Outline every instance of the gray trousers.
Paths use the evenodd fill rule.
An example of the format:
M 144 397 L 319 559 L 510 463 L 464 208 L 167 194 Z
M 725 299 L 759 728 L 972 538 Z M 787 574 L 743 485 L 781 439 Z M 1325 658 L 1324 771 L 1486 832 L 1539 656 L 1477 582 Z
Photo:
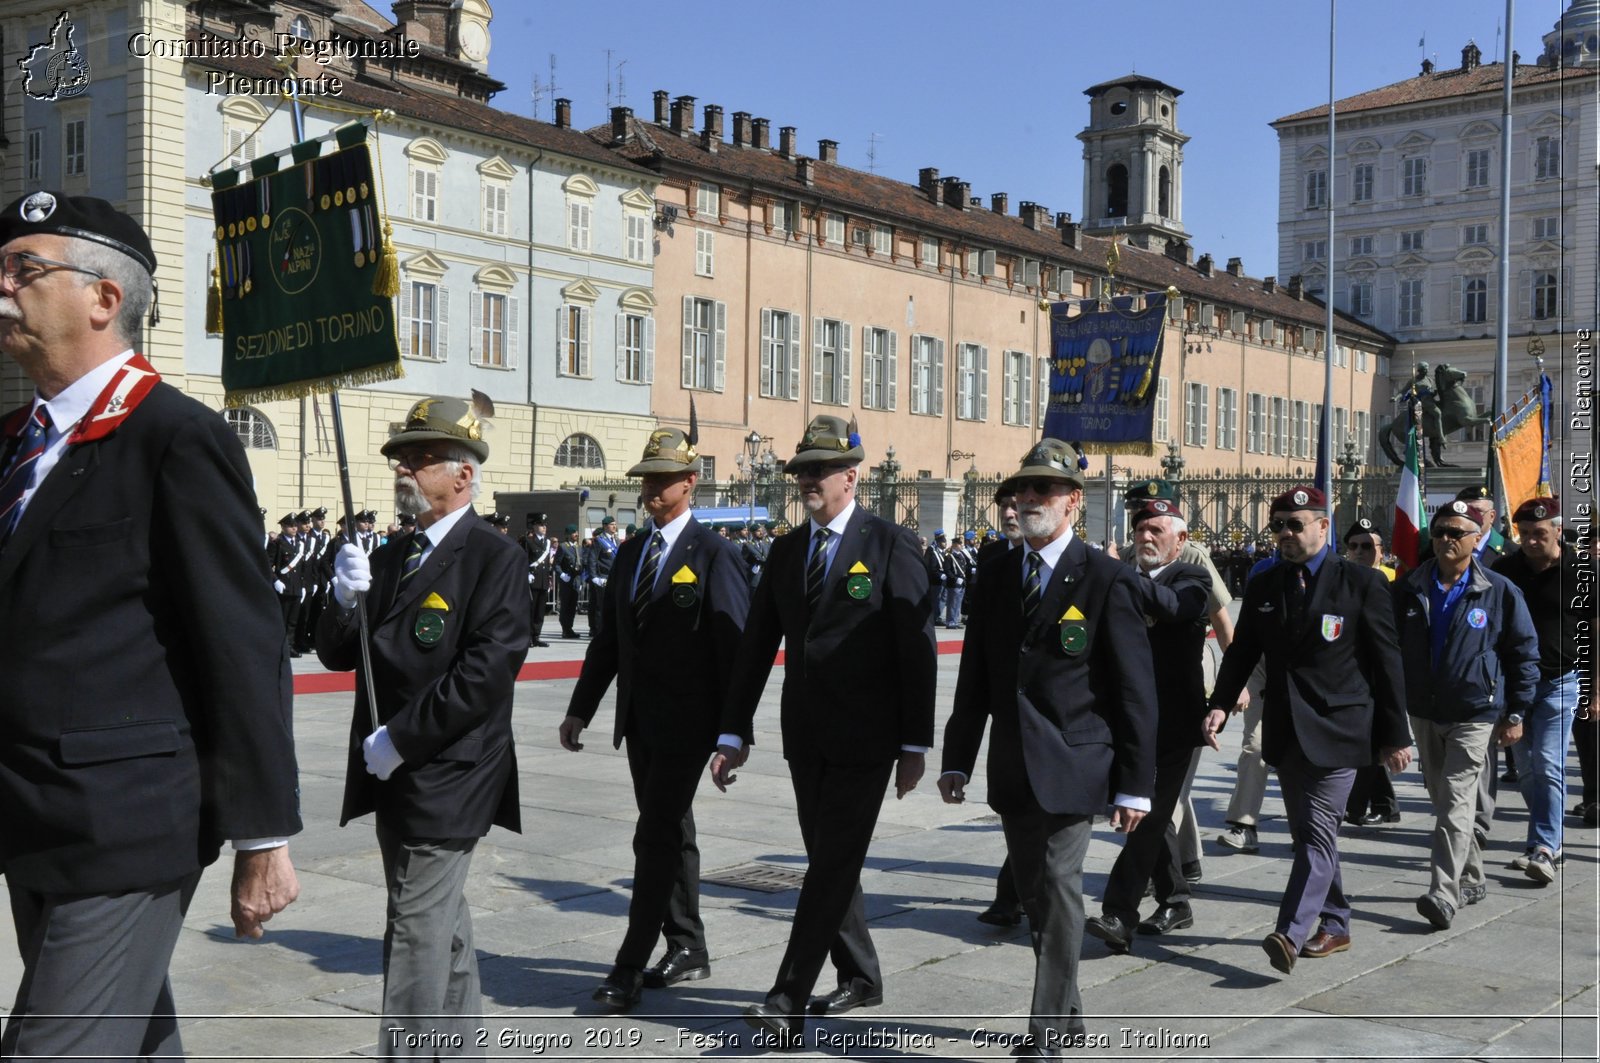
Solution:
M 5 1060 L 76 1058 L 134 1060 L 183 1055 L 168 975 L 169 962 L 201 872 L 197 871 L 176 881 L 148 889 L 112 895 L 60 895 L 39 893 L 11 883 L 10 900 L 24 971 L 0 1046 Z
M 378 1046 L 380 1059 L 430 1059 L 485 1055 L 477 1040 L 482 1014 L 478 969 L 472 938 L 472 924 L 463 889 L 477 839 L 403 839 L 379 825 L 377 831 L 388 894 L 383 951 L 384 987 Z
M 1461 889 L 1484 884 L 1482 856 L 1472 835 L 1473 819 L 1477 807 L 1478 787 L 1494 723 L 1441 723 L 1412 716 L 1411 722 L 1423 768 L 1423 780 L 1437 817 L 1431 840 L 1431 872 L 1430 892 L 1445 899 L 1458 910 L 1462 905 Z
M 1293 845 L 1293 858 L 1275 929 L 1288 938 L 1297 950 L 1321 929 L 1335 935 L 1349 934 L 1351 909 L 1343 888 L 1336 837 L 1355 775 L 1355 768 L 1325 768 L 1310 763 L 1297 743 L 1288 750 L 1276 768 Z
M 1246 685 L 1252 699 L 1242 715 L 1243 733 L 1234 789 L 1224 820 L 1230 825 L 1257 827 L 1268 782 L 1268 769 L 1262 757 L 1262 724 L 1264 707 L 1265 663 L 1258 663 Z
M 1039 1047 L 1060 1052 L 1064 1042 L 1085 1031 L 1078 977 L 1084 922 L 1082 867 L 1092 833 L 1093 817 L 1052 814 L 1042 811 L 1001 817 L 1015 881 L 1032 933 L 1036 964 L 1028 1030 Z

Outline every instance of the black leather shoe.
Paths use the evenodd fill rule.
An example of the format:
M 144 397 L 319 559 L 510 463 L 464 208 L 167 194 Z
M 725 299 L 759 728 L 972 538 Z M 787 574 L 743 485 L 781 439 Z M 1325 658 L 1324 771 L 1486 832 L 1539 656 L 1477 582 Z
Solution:
M 540 639 L 534 641 L 533 646 L 541 648 L 547 648 L 551 645 L 546 641 Z
M 811 1014 L 820 1016 L 837 1015 L 862 1007 L 878 1006 L 884 1002 L 881 990 L 874 992 L 865 991 L 849 986 L 840 986 L 830 994 L 811 1000 L 807 1009 Z
M 1356 823 L 1363 827 L 1373 827 L 1400 822 L 1401 818 L 1399 812 L 1386 813 L 1374 811 L 1357 818 Z
M 1023 912 L 1020 904 L 1012 904 L 1008 905 L 997 902 L 992 904 L 976 917 L 978 921 L 987 925 L 1003 927 L 1014 927 L 1021 923 L 1023 916 Z
M 1105 942 L 1115 954 L 1124 954 L 1130 952 L 1133 939 L 1133 928 L 1113 914 L 1087 918 L 1084 928 L 1087 933 Z
M 1181 929 L 1192 927 L 1194 922 L 1192 910 L 1188 904 L 1160 907 L 1150 918 L 1139 922 L 1138 931 L 1143 934 L 1158 935 Z
M 643 981 L 643 973 L 640 969 L 618 965 L 613 968 L 606 978 L 593 993 L 593 1000 L 604 1006 L 619 1010 L 626 1010 L 636 1005 L 640 1000 Z
M 798 1049 L 804 1047 L 804 1020 L 789 1015 L 763 1002 L 749 1006 L 743 1013 L 744 1022 L 761 1033 L 754 1038 L 757 1047 L 785 1049 Z
M 682 947 L 668 951 L 658 962 L 643 973 L 643 985 L 650 988 L 664 988 L 682 981 L 705 979 L 711 973 L 708 958 L 705 953 L 699 953 Z
M 1202 866 L 1198 860 L 1182 864 L 1181 872 L 1186 881 L 1191 884 L 1199 884 L 1203 879 Z

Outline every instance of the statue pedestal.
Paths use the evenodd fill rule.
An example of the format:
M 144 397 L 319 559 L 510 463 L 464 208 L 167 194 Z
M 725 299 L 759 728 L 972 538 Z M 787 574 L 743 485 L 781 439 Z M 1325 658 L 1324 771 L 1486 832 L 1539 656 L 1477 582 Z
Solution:
M 1441 505 L 1454 499 L 1457 493 L 1466 488 L 1487 485 L 1486 470 L 1480 466 L 1449 466 L 1445 467 L 1429 467 L 1422 470 L 1425 510 L 1425 519 L 1431 517 L 1432 512 Z

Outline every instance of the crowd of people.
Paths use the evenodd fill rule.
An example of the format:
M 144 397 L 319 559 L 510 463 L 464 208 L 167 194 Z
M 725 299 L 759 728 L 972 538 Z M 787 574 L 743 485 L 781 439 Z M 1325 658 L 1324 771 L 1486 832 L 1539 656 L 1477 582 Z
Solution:
M 1376 829 L 1398 818 L 1390 776 L 1418 759 L 1434 818 L 1420 920 L 1439 930 L 1487 894 L 1483 866 L 1497 779 L 1491 750 L 1514 748 L 1529 823 L 1515 868 L 1541 886 L 1561 875 L 1567 748 L 1577 733 L 1585 824 L 1596 822 L 1591 559 L 1564 539 L 1558 499 L 1527 498 L 1510 515 L 1520 546 L 1499 535 L 1493 501 L 1476 487 L 1438 509 L 1428 524 L 1429 558 L 1386 567 L 1380 528 L 1361 519 L 1336 544 L 1329 500 L 1313 485 L 1294 486 L 1270 502 L 1269 545 L 1234 582 L 1190 536 L 1179 495 L 1160 479 L 1135 484 L 1125 498 L 1131 542 L 1098 550 L 1074 532 L 1085 498 L 1081 459 L 1070 442 L 1042 439 L 996 489 L 997 533 L 919 538 L 856 503 L 865 446 L 853 421 L 814 417 L 787 462 L 807 517 L 787 534 L 700 525 L 691 504 L 703 465 L 694 429 L 657 428 L 634 467 L 648 522 L 620 533 L 607 517 L 584 543 L 575 524 L 554 539 L 540 513 L 514 538 L 507 516 L 475 510 L 490 449 L 473 405 L 443 396 L 418 401 L 380 449 L 393 470 L 397 523 L 379 534 L 375 511 L 356 513 L 354 533 L 329 527 L 326 508 L 290 514 L 263 537 L 243 449 L 222 418 L 163 382 L 131 345 L 153 296 L 154 250 L 142 227 L 101 200 L 36 192 L 0 210 L 0 346 L 34 382 L 34 399 L 5 418 L 0 466 L 0 663 L 14 683 L 1 707 L 0 798 L 10 812 L 0 845 L 24 972 L 0 1045 L 6 1058 L 182 1055 L 167 965 L 203 869 L 232 846 L 235 933 L 254 937 L 299 894 L 288 843 L 301 828 L 288 658 L 313 651 L 327 669 L 357 672 L 340 826 L 372 814 L 386 893 L 380 1056 L 472 1052 L 483 1009 L 465 885 L 476 845 L 491 828 L 522 829 L 512 711 L 516 678 L 555 594 L 562 635 L 571 637 L 580 588 L 588 600 L 590 640 L 556 742 L 575 754 L 615 686 L 612 746 L 625 749 L 638 810 L 627 931 L 593 999 L 614 1012 L 711 971 L 715 945 L 699 911 L 699 854 L 693 807 L 703 772 L 725 794 L 752 753 L 757 710 L 784 645 L 778 724 L 807 865 L 785 951 L 766 994 L 743 1018 L 781 1045 L 802 1046 L 808 1019 L 882 1005 L 888 993 L 859 883 L 883 800 L 916 790 L 937 741 L 940 798 L 962 803 L 986 745 L 986 798 L 1002 823 L 1007 852 L 985 922 L 1031 927 L 1035 978 L 1021 1058 L 1056 1059 L 1088 1039 L 1077 975 L 1086 934 L 1118 952 L 1192 926 L 1201 847 L 1188 793 L 1201 750 L 1241 716 L 1240 772 L 1219 846 L 1252 852 L 1270 767 L 1281 789 L 1294 854 L 1265 958 L 1280 974 L 1355 946 L 1337 846 L 1342 821 Z M 1091 917 L 1082 864 L 1098 817 L 1126 838 Z M 965 626 L 953 700 L 937 706 L 937 626 Z M 1223 654 L 1209 692 L 1204 671 L 1209 632 Z

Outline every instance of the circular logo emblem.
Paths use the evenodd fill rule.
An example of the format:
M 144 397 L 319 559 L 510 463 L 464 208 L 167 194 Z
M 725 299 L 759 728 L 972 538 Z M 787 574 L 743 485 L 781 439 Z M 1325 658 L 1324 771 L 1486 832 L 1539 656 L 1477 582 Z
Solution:
M 1298 490 L 1293 493 L 1292 499 L 1293 503 L 1299 506 L 1305 506 L 1309 501 L 1309 496 L 1307 492 L 1303 490 Z
M 1535 518 L 1541 520 L 1547 518 L 1549 514 L 1545 506 L 1536 504 L 1532 511 Z
M 1087 643 L 1087 636 L 1085 628 L 1081 625 L 1075 624 L 1066 624 L 1061 627 L 1060 634 L 1060 640 L 1063 650 L 1070 655 L 1078 655 L 1085 650 Z
M 1463 515 L 1467 514 L 1469 508 L 1466 502 L 1462 501 L 1453 501 L 1450 508 L 1452 513 L 1458 515 Z
M 1481 608 L 1474 608 L 1468 612 L 1467 620 L 1470 626 L 1475 629 L 1481 629 L 1485 627 L 1487 622 L 1487 613 Z
M 697 603 L 699 597 L 696 587 L 692 584 L 683 583 L 674 585 L 671 592 L 671 599 L 678 608 L 691 608 Z
M 846 583 L 846 591 L 851 598 L 859 601 L 867 599 L 871 595 L 872 585 L 870 577 L 864 574 L 857 574 L 849 578 Z
M 269 271 L 280 289 L 286 294 L 295 295 L 303 291 L 313 283 L 319 271 L 322 244 L 316 225 L 304 211 L 291 206 L 281 213 L 269 239 Z
M 438 643 L 442 639 L 445 629 L 445 623 L 442 615 L 435 611 L 426 610 L 418 614 L 414 627 L 414 636 L 418 643 L 425 646 L 431 646 Z
M 32 194 L 25 199 L 20 207 L 20 214 L 24 221 L 31 223 L 37 223 L 48 219 L 55 211 L 57 204 L 56 198 L 50 192 L 40 191 Z

